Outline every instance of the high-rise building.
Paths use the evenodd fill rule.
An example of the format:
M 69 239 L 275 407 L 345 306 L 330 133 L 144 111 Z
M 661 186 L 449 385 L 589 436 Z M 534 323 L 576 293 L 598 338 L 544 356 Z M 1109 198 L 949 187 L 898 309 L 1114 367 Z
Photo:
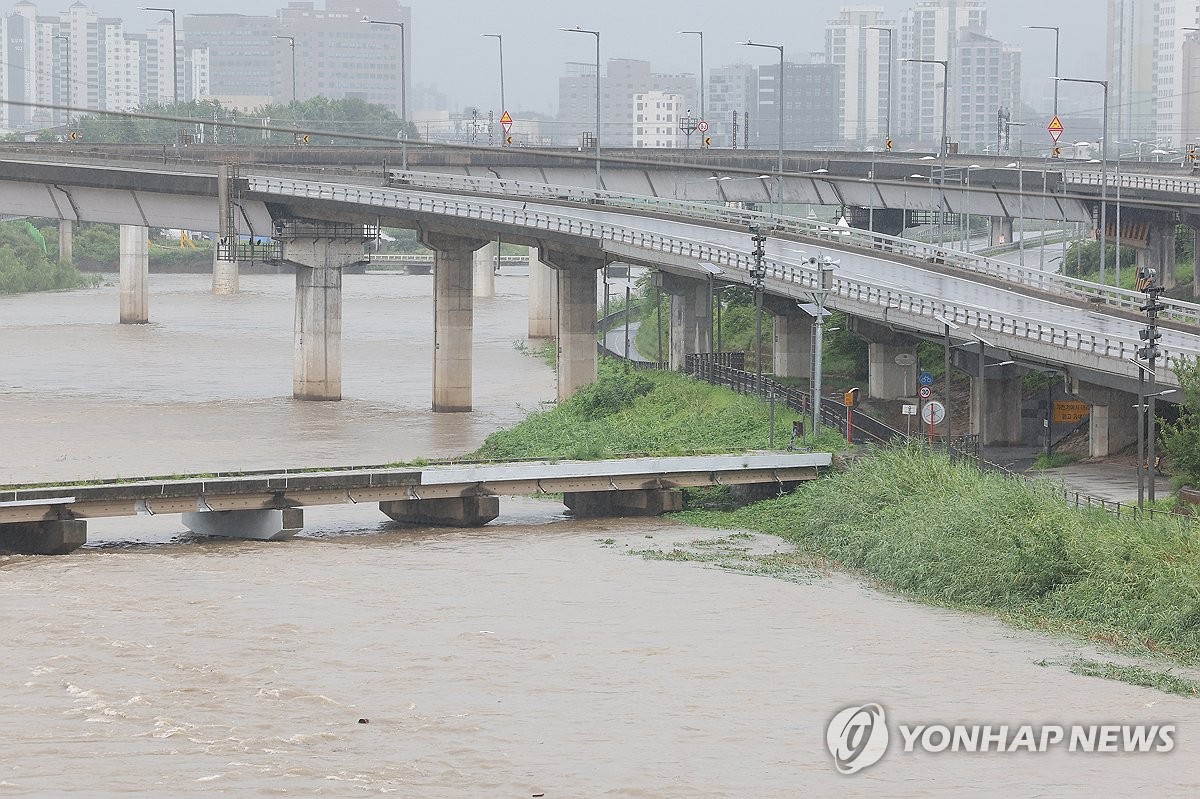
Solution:
M 1108 53 L 1107 76 L 1110 87 L 1110 138 L 1117 142 L 1156 141 L 1163 146 L 1182 143 L 1184 99 L 1188 92 L 1183 55 L 1186 27 L 1196 27 L 1200 18 L 1200 3 L 1195 0 L 1108 0 Z
M 734 64 L 711 69 L 708 73 L 706 111 L 710 128 L 709 134 L 715 147 L 741 147 L 745 139 L 745 126 L 748 115 L 752 119 L 750 124 L 757 124 L 758 86 L 757 67 L 747 64 Z M 734 140 L 735 128 L 738 141 Z
M 927 59 L 947 62 L 949 76 L 944 75 L 942 65 L 935 63 L 899 63 L 897 82 L 900 90 L 898 107 L 899 133 L 913 145 L 938 150 L 942 116 L 943 79 L 954 80 L 955 70 L 952 59 L 962 31 L 969 30 L 986 31 L 986 10 L 983 0 L 918 0 L 914 7 L 903 14 L 901 22 L 898 57 L 914 59 Z M 948 122 L 947 135 L 953 140 L 957 132 Z
M 882 147 L 889 130 L 889 104 L 894 101 L 894 90 L 897 23 L 885 19 L 883 6 L 842 6 L 838 17 L 830 21 L 826 29 L 826 61 L 842 67 L 841 135 L 847 146 L 860 147 L 869 146 Z
M 612 59 L 607 62 L 601 78 L 601 145 L 609 147 L 634 147 L 635 95 L 653 92 L 680 96 L 685 111 L 699 108 L 696 76 L 689 74 L 659 74 L 652 71 L 650 62 L 631 59 Z M 567 65 L 567 74 L 559 79 L 559 117 L 566 139 L 577 142 L 580 134 L 595 129 L 595 64 L 572 63 Z
M 977 30 L 964 30 L 959 35 L 950 63 L 950 117 L 948 123 L 949 134 L 963 152 L 979 152 L 990 146 L 995 147 L 998 140 L 998 115 L 1002 108 L 1011 122 L 1034 122 L 1020 119 L 1020 52 L 1014 48 Z M 1005 140 L 1022 141 L 1034 132 L 1011 128 Z

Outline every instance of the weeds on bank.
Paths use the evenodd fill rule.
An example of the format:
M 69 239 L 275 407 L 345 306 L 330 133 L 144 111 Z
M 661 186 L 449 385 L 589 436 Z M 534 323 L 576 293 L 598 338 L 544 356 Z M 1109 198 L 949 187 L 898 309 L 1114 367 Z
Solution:
M 796 544 L 803 553 L 863 573 L 887 587 L 928 602 L 993 613 L 1021 625 L 1086 637 L 1129 651 L 1162 654 L 1186 663 L 1200 663 L 1200 536 L 1194 523 L 1158 518 L 1115 517 L 1101 511 L 1079 511 L 1066 504 L 1052 485 L 977 471 L 913 446 L 881 450 L 853 462 L 844 472 L 803 484 L 789 495 L 736 510 L 690 510 L 676 515 L 682 521 L 713 528 L 751 530 L 777 535 Z

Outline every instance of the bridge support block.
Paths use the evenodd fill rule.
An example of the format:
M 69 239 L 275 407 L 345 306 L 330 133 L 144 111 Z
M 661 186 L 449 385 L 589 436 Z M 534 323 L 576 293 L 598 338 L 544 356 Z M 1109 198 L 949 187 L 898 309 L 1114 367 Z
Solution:
M 218 249 L 214 247 L 212 283 L 212 294 L 217 295 L 232 295 L 240 292 L 240 277 L 239 264 L 236 260 L 232 261 L 221 260 L 218 256 Z
M 772 345 L 773 372 L 776 377 L 783 377 L 808 379 L 812 378 L 813 332 L 814 318 L 800 309 L 793 298 L 767 295 L 763 297 L 765 309 L 771 313 L 773 333 Z
M 583 517 L 627 516 L 654 516 L 683 509 L 683 496 L 682 491 L 670 489 L 637 489 L 639 490 L 564 492 L 564 503 L 576 516 Z
M 496 241 L 491 241 L 473 253 L 473 297 L 478 298 L 491 298 L 495 296 L 495 263 L 498 263 L 499 249 Z
M 253 540 L 276 541 L 289 539 L 303 528 L 303 510 L 299 508 L 254 510 L 190 512 L 181 514 L 183 523 L 189 530 L 200 535 Z
M 388 501 L 379 503 L 380 511 L 396 522 L 408 524 L 455 527 L 480 527 L 497 518 L 499 514 L 499 496 L 470 496 L 414 500 Z
M 69 220 L 59 220 L 58 225 L 58 237 L 59 263 L 69 263 L 73 261 L 73 223 Z
M 474 253 L 487 245 L 486 241 L 439 233 L 423 232 L 421 241 L 434 252 L 434 338 L 432 411 L 443 413 L 468 412 L 472 410 L 473 282 Z
M 902 399 L 915 396 L 918 390 L 916 356 L 917 342 L 894 331 L 889 327 L 859 318 L 852 318 L 850 322 L 852 332 L 868 342 L 868 396 L 878 399 Z M 897 363 L 897 357 L 905 354 L 913 356 L 913 363 L 909 366 L 902 366 Z
M 1089 457 L 1105 457 L 1128 447 L 1137 441 L 1137 397 L 1133 394 L 1101 386 L 1097 386 L 1073 379 L 1071 393 L 1090 405 L 1089 426 Z
M 327 401 L 341 399 L 341 373 L 342 271 L 336 268 L 313 268 L 296 264 L 296 304 L 294 338 L 294 362 L 293 395 L 296 399 Z
M 120 225 L 119 252 L 120 324 L 144 324 L 148 322 L 148 228 L 140 226 Z
M 1016 371 L 1014 367 L 1006 366 L 984 371 L 1012 372 L 995 376 L 986 375 L 984 381 L 973 375 L 970 382 L 970 429 L 973 434 L 982 435 L 980 442 L 983 446 L 1020 446 L 1022 435 L 1021 404 L 1023 379 L 1021 375 L 1010 373 Z M 986 421 L 981 432 L 980 420 Z
M 708 280 L 699 280 L 660 271 L 662 289 L 670 296 L 669 329 L 669 365 L 672 370 L 683 370 L 686 365 L 687 355 L 712 351 L 712 310 L 709 293 L 710 287 Z
M 1144 266 L 1156 269 L 1162 286 L 1169 289 L 1175 287 L 1175 260 L 1176 226 L 1173 214 L 1165 215 L 1157 214 L 1150 221 L 1147 233 L 1147 248 L 1137 250 L 1138 267 Z
M 990 218 L 991 222 L 989 240 L 989 246 L 994 247 L 1012 244 L 1014 240 L 1014 219 L 1007 217 L 998 217 L 994 216 Z
M 530 248 L 528 290 L 528 312 L 529 318 L 528 335 L 529 339 L 554 338 L 557 332 L 557 282 L 554 270 L 540 259 L 538 248 Z
M 555 268 L 557 287 L 557 398 L 560 402 L 570 398 L 581 388 L 594 382 L 597 375 L 597 314 L 598 272 L 605 264 L 601 255 L 583 255 L 561 251 L 548 251 L 543 246 L 540 250 L 541 259 Z
M 0 524 L 0 552 L 5 552 L 24 555 L 63 555 L 72 552 L 85 544 L 87 540 L 86 522 L 82 520 L 53 520 L 47 521 Z

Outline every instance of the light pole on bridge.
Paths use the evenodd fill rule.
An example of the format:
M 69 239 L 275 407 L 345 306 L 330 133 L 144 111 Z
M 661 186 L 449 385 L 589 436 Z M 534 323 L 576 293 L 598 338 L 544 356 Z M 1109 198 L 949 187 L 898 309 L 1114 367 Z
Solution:
M 783 170 L 785 77 L 784 46 L 778 45 L 758 43 L 748 40 L 743 42 L 738 42 L 739 45 L 760 47 L 778 50 L 779 54 L 779 75 L 776 90 L 776 105 L 778 116 L 777 167 L 776 218 L 782 217 L 783 203 Z
M 406 22 L 376 20 L 365 16 L 360 22 L 364 24 L 385 25 L 400 28 L 400 55 L 401 77 L 401 102 L 400 115 L 402 123 L 407 121 L 406 52 L 405 40 L 406 36 Z M 408 135 L 406 129 L 405 134 L 406 140 Z
M 494 38 L 498 41 L 499 53 L 499 76 L 501 115 L 508 112 L 505 96 L 503 34 L 489 34 L 485 33 L 480 35 L 485 38 Z M 501 146 L 507 146 L 507 136 L 501 135 Z
M 178 112 L 178 73 L 177 69 L 178 57 L 176 15 L 176 9 L 164 7 L 141 7 L 140 10 L 164 12 L 170 14 L 172 27 L 171 52 L 171 70 L 173 106 L 176 113 Z
M 948 100 L 948 60 L 940 59 L 904 58 L 900 62 L 940 64 L 943 70 L 942 105 L 942 119 L 939 151 L 940 173 L 940 189 L 938 229 L 938 247 L 944 246 L 944 218 L 946 210 L 945 199 L 945 177 L 946 159 L 948 151 L 947 128 Z
M 1059 81 L 1100 85 L 1103 90 L 1103 107 L 1101 159 L 1102 168 L 1100 218 L 1100 259 L 1099 263 L 1100 281 L 1102 285 L 1106 284 L 1106 263 L 1107 227 L 1106 207 L 1107 203 L 1107 156 L 1109 107 L 1108 103 L 1109 85 L 1108 80 L 1082 79 L 1061 77 L 1056 75 L 1053 79 Z
M 601 33 L 597 30 L 588 30 L 577 27 L 575 28 L 561 28 L 560 30 L 566 32 L 573 32 L 594 35 L 596 40 L 595 79 L 595 131 L 594 135 L 595 157 L 595 186 L 596 190 L 602 190 L 600 136 L 601 110 Z

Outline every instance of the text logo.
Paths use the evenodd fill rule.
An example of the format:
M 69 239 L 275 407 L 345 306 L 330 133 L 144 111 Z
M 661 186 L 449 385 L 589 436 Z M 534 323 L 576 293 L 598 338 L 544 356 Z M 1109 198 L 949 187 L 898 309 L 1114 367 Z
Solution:
M 833 756 L 837 770 L 845 775 L 853 774 L 879 761 L 886 752 L 889 739 L 884 710 L 880 705 L 872 703 L 860 706 L 847 708 L 836 714 L 828 725 L 826 736 L 827 747 Z

